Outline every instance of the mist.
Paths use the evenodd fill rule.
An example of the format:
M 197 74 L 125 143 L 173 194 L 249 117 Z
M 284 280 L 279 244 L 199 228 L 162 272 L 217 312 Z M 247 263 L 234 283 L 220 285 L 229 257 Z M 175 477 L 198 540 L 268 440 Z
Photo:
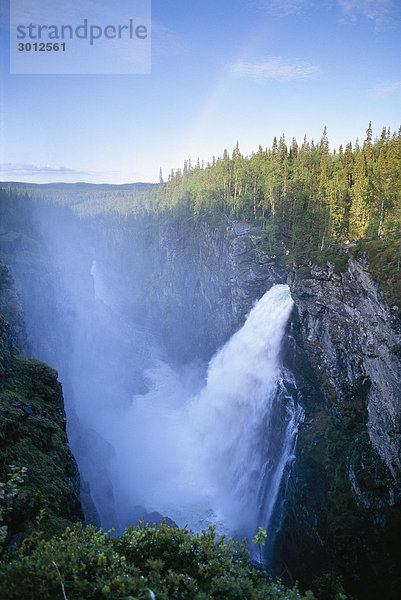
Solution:
M 150 321 L 144 318 L 146 297 L 143 274 L 149 269 L 149 251 L 138 242 L 135 261 L 125 279 L 122 256 L 116 251 L 116 237 L 128 234 L 118 228 L 105 238 L 102 226 L 89 227 L 66 210 L 45 206 L 37 209 L 35 224 L 42 238 L 42 265 L 46 264 L 47 290 L 39 295 L 38 282 L 24 276 L 24 267 L 13 266 L 22 296 L 32 353 L 57 369 L 63 385 L 70 443 L 81 472 L 84 506 L 89 514 L 97 513 L 100 524 L 107 529 L 113 527 L 118 532 L 141 519 L 152 522 L 163 517 L 199 532 L 213 522 L 219 532 L 239 537 L 255 535 L 258 526 L 269 527 L 285 467 L 291 459 L 296 437 L 299 414 L 294 397 L 295 382 L 281 364 L 281 345 L 293 304 L 287 285 L 274 285 L 251 309 L 242 326 L 208 359 L 201 355 L 186 353 L 177 359 L 161 335 L 161 325 L 164 315 Z M 175 327 L 183 327 L 178 317 Z

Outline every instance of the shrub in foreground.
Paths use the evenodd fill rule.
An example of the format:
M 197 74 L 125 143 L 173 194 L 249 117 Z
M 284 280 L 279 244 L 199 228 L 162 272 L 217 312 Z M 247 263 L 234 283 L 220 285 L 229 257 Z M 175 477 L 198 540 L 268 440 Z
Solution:
M 244 545 L 224 538 L 217 539 L 213 527 L 199 535 L 163 523 L 152 527 L 141 525 L 136 528 L 129 528 L 121 537 L 115 538 L 101 530 L 96 530 L 91 526 L 83 527 L 81 523 L 48 541 L 36 539 L 34 535 L 24 541 L 14 555 L 0 563 L 0 597 L 6 600 L 54 600 L 58 598 L 66 600 L 99 599 L 140 600 L 207 600 L 211 599 L 228 600 L 313 600 L 311 591 L 302 597 L 296 588 L 286 590 L 280 582 L 271 582 L 263 571 L 252 568 L 249 563 L 249 554 Z

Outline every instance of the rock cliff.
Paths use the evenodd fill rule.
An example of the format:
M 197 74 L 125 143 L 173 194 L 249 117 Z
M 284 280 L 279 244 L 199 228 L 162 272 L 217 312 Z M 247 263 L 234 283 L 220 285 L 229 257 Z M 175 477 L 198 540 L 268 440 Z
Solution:
M 77 466 L 69 449 L 65 429 L 66 425 L 61 385 L 57 380 L 57 372 L 39 361 L 22 357 L 14 345 L 16 341 L 25 339 L 21 317 L 21 309 L 12 280 L 5 266 L 0 263 L 0 459 L 0 481 L 7 481 L 11 465 L 27 468 L 24 481 L 10 511 L 5 514 L 5 524 L 8 530 L 7 542 L 11 543 L 19 540 L 35 526 L 35 519 L 43 508 L 46 512 L 39 528 L 47 535 L 57 533 L 83 517 L 79 501 L 79 478 Z
M 359 389 L 364 398 L 368 417 L 366 425 L 372 446 L 378 453 L 393 477 L 401 471 L 401 366 L 400 361 L 401 349 L 400 326 L 397 318 L 392 315 L 380 288 L 371 277 L 367 261 L 359 262 L 350 255 L 346 273 L 337 274 L 330 266 L 326 269 L 312 268 L 310 279 L 295 277 L 290 288 L 298 310 L 305 347 L 317 373 L 322 373 L 327 392 L 338 399 L 345 399 L 350 389 Z
M 206 223 L 195 224 L 189 239 L 184 229 L 178 237 L 176 223 L 160 231 L 158 238 L 159 247 L 152 271 L 151 298 L 157 294 L 158 302 L 151 310 L 150 317 L 153 321 L 160 312 L 168 317 L 164 325 L 165 340 L 172 340 L 171 348 L 179 349 L 208 358 L 242 325 L 253 304 L 275 283 L 285 283 L 286 273 L 275 261 L 259 250 L 260 238 L 258 230 L 241 229 L 237 223 L 231 221 L 226 228 L 215 228 Z M 160 281 L 167 282 L 166 287 L 160 285 Z M 177 332 L 177 323 L 181 324 Z M 192 347 L 188 348 L 189 339 Z M 179 308 L 180 316 L 176 315 Z
M 309 584 L 307 573 L 318 570 L 341 573 L 346 582 L 348 590 L 363 598 L 388 597 L 400 592 L 396 578 L 401 566 L 398 540 L 401 532 L 401 471 L 400 467 L 401 399 L 400 324 L 392 314 L 377 283 L 372 279 L 366 259 L 357 261 L 350 254 L 347 271 L 338 274 L 329 262 L 326 268 L 312 267 L 308 273 L 295 269 L 289 278 L 296 309 L 294 316 L 293 368 L 300 385 L 305 418 L 301 425 L 295 460 L 286 491 L 287 513 L 281 534 L 282 556 L 287 567 L 303 582 Z

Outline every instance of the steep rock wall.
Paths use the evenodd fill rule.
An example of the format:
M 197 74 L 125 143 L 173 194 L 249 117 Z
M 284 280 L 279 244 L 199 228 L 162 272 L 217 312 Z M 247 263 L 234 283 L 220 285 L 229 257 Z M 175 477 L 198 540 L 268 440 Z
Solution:
M 0 341 L 0 481 L 7 481 L 11 465 L 27 468 L 24 482 L 13 504 L 12 511 L 5 514 L 5 524 L 8 528 L 7 542 L 17 541 L 31 530 L 41 509 L 45 509 L 46 513 L 40 528 L 48 535 L 60 532 L 67 526 L 83 518 L 79 500 L 79 478 L 77 466 L 69 448 L 65 431 L 66 425 L 61 385 L 57 380 L 57 372 L 41 362 L 21 356 L 15 346 L 15 341 L 25 339 L 20 306 L 12 280 L 5 266 L 0 263 Z
M 295 271 L 289 278 L 296 307 L 294 318 L 294 370 L 300 383 L 305 418 L 300 428 L 296 457 L 285 494 L 287 505 L 286 516 L 281 534 L 281 556 L 290 573 L 307 585 L 311 584 L 308 573 L 338 572 L 344 577 L 348 591 L 364 598 L 393 597 L 397 576 L 401 566 L 398 540 L 401 533 L 401 476 L 400 461 L 401 401 L 400 322 L 392 315 L 380 289 L 369 274 L 367 261 L 357 261 L 350 255 L 347 272 L 337 274 L 329 263 L 326 268 L 311 267 L 310 274 Z M 283 563 L 275 567 L 282 571 Z
M 368 417 L 366 425 L 373 448 L 377 451 L 392 475 L 399 474 L 401 469 L 401 366 L 400 362 L 401 342 L 399 324 L 384 299 L 382 291 L 369 274 L 367 262 L 361 263 L 350 256 L 348 270 L 345 274 L 336 274 L 333 269 L 312 268 L 311 278 L 306 279 L 295 277 L 291 287 L 298 311 L 306 350 L 317 372 L 323 372 L 327 391 L 338 399 L 345 398 L 350 388 L 357 387 L 363 389 Z

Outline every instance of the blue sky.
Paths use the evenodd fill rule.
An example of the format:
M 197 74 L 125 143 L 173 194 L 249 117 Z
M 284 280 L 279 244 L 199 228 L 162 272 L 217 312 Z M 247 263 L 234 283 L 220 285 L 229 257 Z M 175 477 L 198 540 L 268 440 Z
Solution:
M 152 0 L 152 72 L 146 75 L 9 75 L 8 10 L 2 12 L 1 73 L 2 86 L 0 98 L 2 142 L 0 149 L 1 179 L 38 182 L 73 181 L 122 183 L 138 181 L 157 181 L 160 166 L 166 178 L 171 169 L 181 167 L 185 158 L 207 160 L 234 148 L 237 138 L 243 155 L 271 145 L 273 137 L 284 133 L 289 143 L 293 136 L 301 143 L 305 133 L 309 139 L 319 140 L 326 124 L 331 148 L 365 137 L 368 122 L 372 121 L 374 135 L 379 135 L 384 126 L 396 130 L 401 124 L 401 1 L 396 0 L 234 0 L 172 1 Z M 118 17 L 119 0 L 113 2 Z

